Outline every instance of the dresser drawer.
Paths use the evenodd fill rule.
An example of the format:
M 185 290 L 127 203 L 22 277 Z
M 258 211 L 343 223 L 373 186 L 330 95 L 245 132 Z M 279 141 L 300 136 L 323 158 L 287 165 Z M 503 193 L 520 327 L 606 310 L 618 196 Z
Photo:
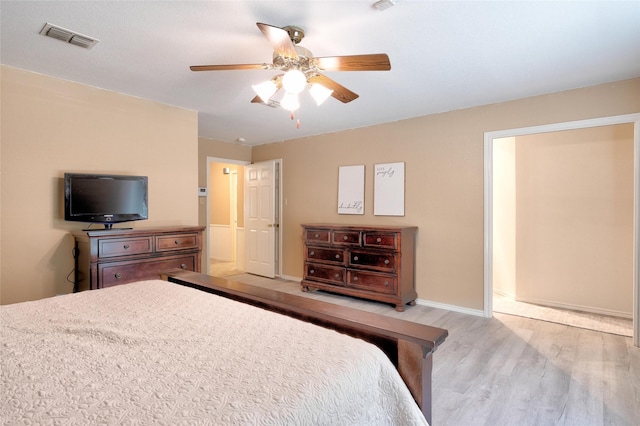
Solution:
M 323 229 L 307 229 L 305 232 L 305 241 L 308 243 L 317 243 L 330 244 L 330 231 Z
M 395 253 L 382 253 L 362 251 L 354 251 L 349 252 L 348 266 L 360 268 L 364 268 L 387 272 L 395 272 L 398 264 L 398 255 Z
M 338 245 L 349 245 L 354 246 L 352 245 L 359 246 L 361 243 L 361 233 L 358 231 L 354 231 L 344 230 L 346 231 L 338 230 L 334 230 L 332 236 L 332 243 Z
M 155 279 L 159 279 L 159 274 L 165 271 L 177 269 L 182 269 L 191 271 L 195 271 L 196 261 L 196 254 L 185 256 L 167 257 L 137 261 L 133 261 L 101 264 L 98 267 L 99 282 L 101 283 L 101 287 L 108 287 L 142 280 Z
M 343 286 L 345 282 L 345 268 L 335 267 L 323 265 L 307 263 L 305 266 L 305 279 L 307 279 L 335 284 Z
M 345 265 L 345 254 L 344 250 L 340 249 L 323 248 L 319 247 L 312 246 L 306 248 L 306 260 L 310 262 L 316 262 L 336 264 L 341 265 Z
M 380 248 L 396 250 L 398 249 L 398 233 L 378 232 L 365 232 L 363 236 L 363 247 Z
M 153 251 L 152 237 L 140 237 L 136 238 L 110 239 L 102 239 L 98 240 L 98 258 L 108 258 L 122 256 L 126 256 L 152 253 Z
M 397 290 L 397 279 L 395 275 L 371 272 L 348 270 L 347 275 L 347 287 L 388 294 L 396 294 Z
M 179 250 L 193 248 L 197 248 L 198 246 L 197 234 L 177 234 L 173 235 L 164 235 L 155 237 L 156 241 L 156 252 L 162 252 L 174 250 Z

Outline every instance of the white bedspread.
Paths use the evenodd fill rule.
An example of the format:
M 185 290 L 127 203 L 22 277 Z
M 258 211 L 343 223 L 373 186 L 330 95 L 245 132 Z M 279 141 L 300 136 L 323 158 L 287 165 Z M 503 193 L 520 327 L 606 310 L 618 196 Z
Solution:
M 427 424 L 394 367 L 378 348 L 363 341 L 281 315 L 179 285 L 160 281 L 146 281 L 137 283 L 0 307 L 2 388 L 0 416 L 6 424 L 61 424 L 78 425 L 101 424 L 205 424 L 340 425 Z

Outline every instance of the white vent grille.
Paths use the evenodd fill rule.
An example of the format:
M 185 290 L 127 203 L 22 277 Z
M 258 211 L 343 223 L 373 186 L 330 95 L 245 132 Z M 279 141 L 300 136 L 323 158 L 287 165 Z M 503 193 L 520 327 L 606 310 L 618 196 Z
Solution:
M 280 102 L 279 102 L 275 100 L 269 99 L 268 102 L 260 102 L 260 104 L 273 108 L 276 108 L 280 106 Z
M 40 34 L 50 37 L 78 46 L 85 48 L 90 49 L 97 44 L 99 40 L 66 29 L 49 23 L 46 23 L 40 32 Z

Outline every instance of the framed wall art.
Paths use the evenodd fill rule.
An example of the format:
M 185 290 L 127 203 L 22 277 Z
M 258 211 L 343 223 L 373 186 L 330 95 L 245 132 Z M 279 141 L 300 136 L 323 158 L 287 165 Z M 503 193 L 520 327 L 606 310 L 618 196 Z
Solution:
M 339 166 L 338 193 L 338 214 L 345 214 L 364 215 L 364 201 L 365 165 L 356 165 L 354 166 Z
M 404 216 L 405 200 L 405 162 L 397 162 L 395 163 L 374 164 L 374 215 L 385 216 Z

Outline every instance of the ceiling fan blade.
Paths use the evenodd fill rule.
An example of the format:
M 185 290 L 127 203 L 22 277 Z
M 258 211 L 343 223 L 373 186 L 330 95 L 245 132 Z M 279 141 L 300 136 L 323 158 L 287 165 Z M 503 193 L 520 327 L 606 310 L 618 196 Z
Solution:
M 323 75 L 318 74 L 307 79 L 310 84 L 316 83 L 320 84 L 328 89 L 333 90 L 332 97 L 344 103 L 347 103 L 353 101 L 360 96 L 351 91 L 343 86 Z
M 383 71 L 391 69 L 389 58 L 387 54 L 382 53 L 380 54 L 372 54 L 328 57 L 320 57 L 312 58 L 312 62 L 319 68 L 326 71 Z
M 297 58 L 298 56 L 296 52 L 295 47 L 287 31 L 281 28 L 262 23 L 258 23 L 256 24 L 273 47 L 277 54 L 286 57 L 293 58 Z
M 265 69 L 266 69 L 270 66 L 266 64 L 231 64 L 229 65 L 198 65 L 190 66 L 191 71 L 214 71 L 237 70 Z

